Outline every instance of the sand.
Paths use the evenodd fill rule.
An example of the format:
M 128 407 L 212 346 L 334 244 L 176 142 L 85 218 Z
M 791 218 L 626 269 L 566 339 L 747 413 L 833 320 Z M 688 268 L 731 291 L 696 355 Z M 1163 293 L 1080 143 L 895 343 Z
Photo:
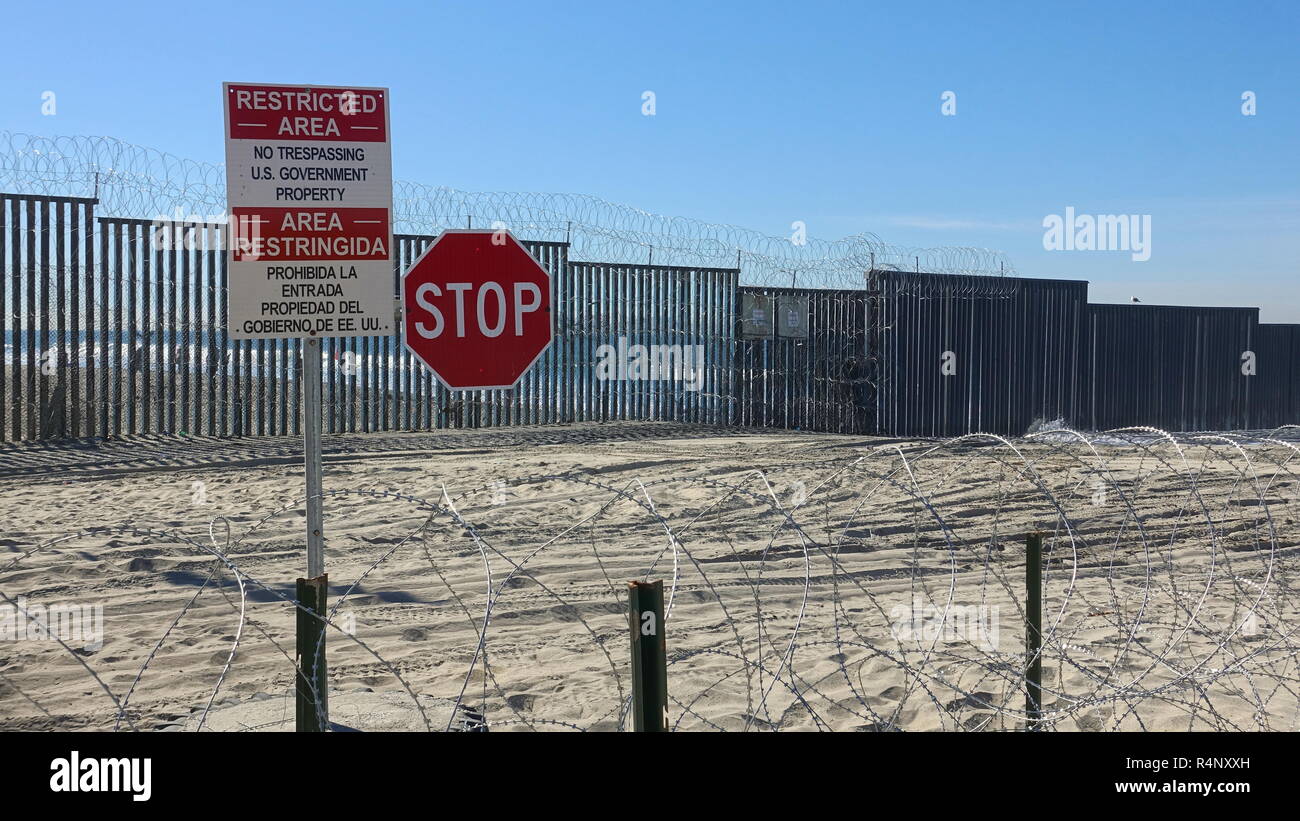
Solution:
M 1300 477 L 1295 441 L 1101 437 L 1093 446 L 1065 433 L 1012 442 L 981 438 L 944 443 L 642 423 L 326 437 L 326 562 L 331 587 L 330 684 L 336 730 L 446 729 L 456 700 L 485 714 L 491 730 L 624 730 L 630 689 L 626 581 L 663 578 L 671 599 L 668 621 L 670 724 L 680 730 L 1013 730 L 1025 728 L 1024 536 L 1035 529 L 1046 532 L 1044 727 L 1060 731 L 1298 729 L 1296 564 Z M 301 457 L 297 440 L 146 437 L 115 442 L 0 448 L 0 602 L 101 608 L 102 642 L 0 639 L 0 729 L 81 729 L 286 730 L 293 713 L 293 582 L 305 569 Z

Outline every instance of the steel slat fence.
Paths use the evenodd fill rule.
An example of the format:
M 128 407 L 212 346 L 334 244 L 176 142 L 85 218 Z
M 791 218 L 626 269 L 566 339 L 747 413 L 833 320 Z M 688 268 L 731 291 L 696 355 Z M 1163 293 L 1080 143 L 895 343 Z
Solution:
M 857 433 L 939 436 L 971 432 L 1022 433 L 1035 422 L 1060 420 L 1079 428 L 1149 425 L 1181 430 L 1271 427 L 1300 420 L 1300 325 L 1260 325 L 1256 309 L 1089 305 L 1085 282 L 876 271 L 859 290 L 740 287 L 740 270 L 573 261 L 565 243 L 524 241 L 555 281 L 556 342 L 514 390 L 449 392 L 404 349 L 399 336 L 326 339 L 324 347 L 324 429 L 330 433 L 642 419 Z M 0 360 L 0 442 L 165 433 L 220 436 L 300 434 L 301 343 L 297 340 L 232 340 L 226 335 L 224 225 L 194 220 L 144 220 L 96 216 L 94 199 L 0 194 L 0 256 L 6 272 L 0 294 L 5 354 Z M 741 304 L 747 295 L 796 306 L 804 327 L 759 338 L 741 331 Z M 393 279 L 395 311 L 400 275 L 435 237 L 397 235 Z M 628 363 L 642 355 L 657 363 L 690 361 L 690 370 L 633 375 Z M 941 370 L 946 351 L 956 359 L 951 374 Z M 1245 354 L 1253 354 L 1255 373 L 1243 372 Z
M 880 432 L 898 435 L 947 436 L 971 432 L 1024 433 L 1036 421 L 1077 421 L 1081 379 L 1075 366 L 1081 352 L 1087 282 L 926 274 L 879 270 L 872 278 L 872 288 L 879 292 L 879 318 L 873 330 L 876 377 L 874 406 Z
M 1258 309 L 1139 305 L 1117 305 L 1089 304 L 1089 356 L 1092 367 L 1089 406 L 1082 423 L 1097 429 L 1142 425 L 1178 430 L 1249 429 L 1264 420 L 1252 419 L 1250 394 L 1256 382 L 1274 380 L 1279 374 L 1274 362 L 1272 373 L 1252 376 L 1242 372 L 1242 355 L 1252 349 L 1252 335 L 1258 327 Z M 1297 421 L 1296 408 L 1292 408 L 1289 421 Z

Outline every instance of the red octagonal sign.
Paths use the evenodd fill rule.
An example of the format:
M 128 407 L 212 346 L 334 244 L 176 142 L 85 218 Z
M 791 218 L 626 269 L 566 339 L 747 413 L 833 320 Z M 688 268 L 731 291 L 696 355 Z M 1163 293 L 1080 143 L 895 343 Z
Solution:
M 551 276 L 508 231 L 502 230 L 444 230 L 402 277 L 403 334 L 405 346 L 450 389 L 491 389 L 512 387 L 550 345 L 553 337 Z

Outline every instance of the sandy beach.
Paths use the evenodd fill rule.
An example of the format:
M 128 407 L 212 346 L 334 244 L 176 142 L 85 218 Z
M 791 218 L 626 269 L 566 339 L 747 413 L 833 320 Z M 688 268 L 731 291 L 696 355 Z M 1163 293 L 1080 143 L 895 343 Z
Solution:
M 668 592 L 669 725 L 680 730 L 1012 730 L 1024 728 L 1024 543 L 1028 531 L 1045 532 L 1044 726 L 1059 731 L 1298 729 L 1296 560 L 1300 481 L 1295 437 L 1079 437 L 1061 432 L 1015 440 L 974 437 L 942 442 L 637 423 L 326 437 L 324 502 L 330 598 L 329 665 L 339 724 L 363 730 L 367 713 L 341 706 L 368 698 L 429 707 L 382 726 L 443 730 L 456 702 L 483 713 L 492 730 L 626 730 L 629 687 L 627 580 L 662 579 Z M 0 641 L 0 729 L 242 729 L 220 713 L 259 701 L 268 724 L 293 718 L 293 582 L 305 572 L 303 482 L 299 440 L 144 437 L 107 443 L 0 448 L 0 598 L 16 628 L 16 608 L 75 606 L 103 631 L 65 641 L 19 636 Z

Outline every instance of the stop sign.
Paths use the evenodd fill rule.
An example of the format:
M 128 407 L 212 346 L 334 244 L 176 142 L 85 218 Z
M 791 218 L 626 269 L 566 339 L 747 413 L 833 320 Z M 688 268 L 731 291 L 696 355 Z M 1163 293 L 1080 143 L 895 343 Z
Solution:
M 550 275 L 507 230 L 444 230 L 402 277 L 403 336 L 405 346 L 451 389 L 511 388 L 551 344 L 553 336 L 552 309 L 552 285 Z

